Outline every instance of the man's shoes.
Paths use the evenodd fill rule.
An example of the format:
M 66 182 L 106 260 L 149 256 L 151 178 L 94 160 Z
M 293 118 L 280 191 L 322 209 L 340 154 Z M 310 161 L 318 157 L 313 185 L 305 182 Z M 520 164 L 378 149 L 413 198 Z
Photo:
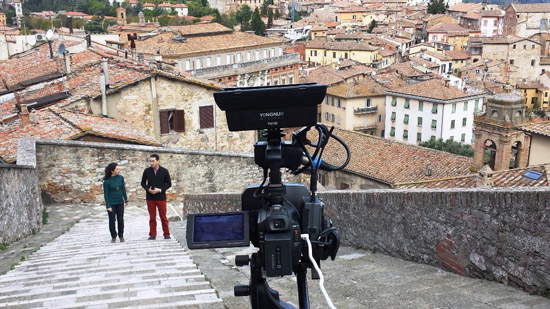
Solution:
M 112 238 L 111 243 L 115 243 L 116 242 L 116 238 Z
M 148 240 L 155 240 L 156 238 L 157 237 L 149 236 Z
M 171 239 L 171 237 L 169 236 L 164 236 L 164 239 Z
M 125 239 L 123 237 L 119 237 L 119 241 L 121 242 L 125 242 Z

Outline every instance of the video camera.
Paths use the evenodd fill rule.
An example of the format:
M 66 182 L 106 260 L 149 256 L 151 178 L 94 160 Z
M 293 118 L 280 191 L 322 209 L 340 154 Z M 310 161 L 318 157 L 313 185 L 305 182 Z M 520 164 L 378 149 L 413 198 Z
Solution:
M 249 246 L 250 242 L 259 249 L 255 254 L 236 256 L 235 262 L 237 266 L 250 265 L 251 271 L 250 285 L 235 285 L 234 296 L 249 296 L 253 309 L 294 308 L 279 299 L 278 292 L 269 287 L 266 278 L 296 274 L 300 309 L 309 308 L 306 276 L 308 268 L 312 268 L 312 278 L 323 280 L 319 265 L 320 261 L 331 257 L 334 261 L 339 247 L 339 236 L 331 221 L 324 216 L 324 204 L 316 197 L 318 170 L 334 171 L 342 169 L 348 164 L 351 155 L 349 148 L 341 139 L 332 134 L 333 129 L 317 123 L 317 105 L 321 103 L 326 93 L 326 86 L 313 83 L 282 86 L 239 88 L 230 88 L 214 93 L 216 104 L 225 112 L 230 131 L 264 130 L 265 141 L 258 141 L 254 147 L 255 163 L 263 169 L 263 180 L 262 184 L 247 186 L 242 195 L 242 212 L 215 214 L 190 214 L 187 221 L 187 244 L 190 249 Z M 346 161 L 338 167 L 320 160 L 324 149 L 331 137 L 339 142 L 347 152 Z M 305 172 L 311 173 L 309 190 L 303 183 L 282 183 L 281 168 L 285 168 L 295 175 Z M 305 127 L 292 133 L 292 141 L 283 141 L 282 128 Z M 313 128 L 317 130 L 318 139 L 316 144 L 309 140 L 308 132 Z

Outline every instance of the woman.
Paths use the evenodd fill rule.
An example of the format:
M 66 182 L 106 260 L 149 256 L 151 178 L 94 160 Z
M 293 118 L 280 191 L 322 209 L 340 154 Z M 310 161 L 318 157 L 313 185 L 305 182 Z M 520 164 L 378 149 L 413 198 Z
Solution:
M 116 242 L 117 232 L 115 228 L 115 219 L 118 223 L 118 235 L 120 242 L 124 242 L 123 231 L 124 233 L 124 220 L 123 222 L 124 207 L 128 200 L 125 188 L 125 184 L 123 176 L 120 175 L 121 170 L 117 167 L 117 163 L 110 163 L 105 169 L 105 175 L 103 181 L 104 196 L 109 219 L 109 228 L 112 239 L 112 243 Z

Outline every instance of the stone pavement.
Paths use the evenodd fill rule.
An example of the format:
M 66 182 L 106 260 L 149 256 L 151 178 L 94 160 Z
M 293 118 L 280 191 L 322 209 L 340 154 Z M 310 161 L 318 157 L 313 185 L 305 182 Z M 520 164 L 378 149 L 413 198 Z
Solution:
M 104 206 L 89 206 L 87 212 L 92 215 L 79 221 L 70 230 L 39 249 L 4 275 L 0 276 L 0 307 L 13 308 L 170 308 L 178 307 L 193 308 L 223 308 L 215 291 L 191 259 L 188 253 L 175 239 L 150 241 L 146 240 L 148 231 L 148 217 L 145 209 L 134 206 L 127 207 L 125 215 L 125 243 L 111 243 L 107 225 L 107 218 Z
M 248 283 L 248 267 L 234 267 L 234 255 L 249 253 L 255 248 L 243 248 L 188 251 L 185 246 L 185 222 L 171 222 L 171 232 L 178 239 L 147 241 L 147 215 L 143 206 L 131 205 L 126 210 L 126 242 L 111 244 L 104 206 L 80 205 L 49 206 L 49 223 L 38 233 L 19 242 L 0 252 L 0 265 L 13 265 L 3 259 L 19 262 L 15 268 L 0 277 L 0 308 L 178 308 L 239 309 L 250 308 L 247 297 L 233 297 L 233 285 Z M 343 247 L 336 261 L 323 261 L 322 266 L 326 279 L 325 287 L 338 308 L 453 309 L 494 309 L 517 308 L 550 309 L 550 299 L 531 295 L 499 283 L 463 277 L 426 265 L 418 264 L 370 252 Z M 270 280 L 271 286 L 279 291 L 283 299 L 295 304 L 297 299 L 294 276 Z M 320 295 L 317 281 L 309 281 L 312 308 L 327 308 Z M 22 260 L 16 260 L 15 256 L 25 256 Z M 47 243 L 40 247 L 41 241 Z

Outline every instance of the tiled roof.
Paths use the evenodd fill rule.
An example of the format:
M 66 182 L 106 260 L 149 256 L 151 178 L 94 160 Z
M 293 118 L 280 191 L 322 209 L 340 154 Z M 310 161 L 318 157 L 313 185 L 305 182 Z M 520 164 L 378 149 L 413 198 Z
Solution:
M 189 25 L 167 26 L 174 31 L 178 31 L 181 35 L 186 36 L 208 35 L 215 34 L 229 33 L 233 32 L 233 30 L 220 24 L 216 23 L 209 23 L 205 24 L 193 24 Z
M 167 58 L 174 57 L 178 57 L 190 56 L 199 54 L 214 53 L 251 48 L 258 48 L 262 46 L 268 47 L 280 45 L 281 41 L 275 39 L 242 32 L 236 32 L 225 34 L 221 34 L 206 36 L 196 36 L 188 37 L 184 42 L 177 42 L 171 39 L 177 35 L 167 32 L 144 40 L 136 41 L 136 49 L 140 52 L 151 54 L 157 54 L 157 51 L 160 51 L 160 55 Z
M 550 137 L 550 121 L 548 122 L 544 122 L 534 123 L 528 124 L 530 125 L 523 126 L 519 129 L 535 134 L 542 135 L 549 137 Z
M 471 11 L 469 12 L 460 18 L 467 19 L 476 19 L 474 20 L 480 19 L 481 15 L 480 12 L 475 11 Z
M 438 59 L 443 61 L 447 61 L 452 60 L 446 54 L 438 52 L 435 52 L 431 50 L 427 50 L 423 52 L 422 53 L 427 55 Z
M 480 13 L 482 17 L 503 17 L 505 13 L 501 10 L 499 9 L 496 9 L 492 10 L 482 10 Z
M 481 40 L 483 44 L 509 44 L 514 43 L 525 40 L 529 40 L 529 39 L 513 35 L 508 35 L 504 36 L 484 37 Z M 533 41 L 534 42 L 538 44 L 540 44 L 540 43 Z
M 447 55 L 449 59 L 456 60 L 465 60 L 471 58 L 471 56 L 469 52 L 465 50 L 461 49 L 454 49 L 450 51 L 447 51 L 446 54 Z
M 337 13 L 355 13 L 355 12 L 359 13 L 364 12 L 368 12 L 368 9 L 364 8 L 365 7 L 353 6 L 349 6 L 351 7 L 344 8 L 337 11 Z
M 373 96 L 383 96 L 386 89 L 387 89 L 370 78 L 366 76 L 366 78 L 354 81 L 350 81 L 333 86 L 327 89 L 327 94 L 344 98 L 370 97 Z
M 514 169 L 494 172 L 490 172 L 485 175 L 482 173 L 477 173 L 464 176 L 452 177 L 423 181 L 397 184 L 395 187 L 400 188 L 463 188 L 486 187 L 545 187 L 549 186 L 548 168 L 543 165 L 538 165 L 525 168 Z M 533 179 L 523 176 L 528 171 L 538 172 L 542 174 L 539 179 Z
M 357 65 L 358 64 L 340 69 L 334 69 L 331 65 L 321 66 L 310 71 L 308 75 L 304 78 L 303 82 L 316 82 L 322 84 L 329 85 L 333 85 L 354 77 L 361 77 L 372 72 L 374 69 L 361 64 Z
M 448 11 L 454 11 L 466 13 L 467 12 L 475 10 L 480 10 L 482 6 L 481 3 L 458 3 L 448 8 Z
M 413 95 L 426 98 L 430 98 L 444 101 L 468 97 L 472 95 L 464 92 L 452 86 L 446 86 L 444 81 L 439 79 L 433 79 L 426 81 L 408 85 L 397 89 L 392 90 L 393 93 Z
M 440 23 L 430 28 L 426 31 L 431 32 L 446 32 L 448 33 L 453 32 L 464 33 L 468 34 L 468 29 L 464 28 L 459 25 L 455 23 Z
M 384 139 L 361 133 L 339 129 L 335 129 L 334 134 L 343 139 L 350 148 L 352 153 L 352 157 L 346 169 L 363 176 L 389 184 L 418 181 L 469 174 L 473 162 L 471 158 L 465 157 L 427 148 L 411 145 L 405 143 Z M 324 157 L 328 163 L 339 164 L 345 155 L 338 143 L 329 143 L 326 148 Z
M 550 3 L 535 3 L 525 4 L 513 3 L 512 6 L 518 14 L 519 13 L 546 13 L 550 12 Z
M 48 108 L 40 111 L 34 111 L 29 115 L 32 123 L 25 125 L 22 124 L 20 119 L 14 121 L 5 126 L 0 127 L 0 157 L 7 162 L 15 162 L 16 156 L 17 140 L 21 138 L 37 138 L 76 139 L 84 135 L 89 134 L 133 143 L 149 145 L 160 145 L 154 139 L 142 133 L 141 129 L 133 127 L 130 123 L 120 120 L 87 114 L 63 110 L 56 110 Z
M 353 51 L 357 50 L 364 51 L 374 51 L 378 49 L 378 48 L 364 42 L 359 42 L 337 41 L 313 40 L 306 43 L 306 48 L 311 48 L 333 50 L 342 50 Z

